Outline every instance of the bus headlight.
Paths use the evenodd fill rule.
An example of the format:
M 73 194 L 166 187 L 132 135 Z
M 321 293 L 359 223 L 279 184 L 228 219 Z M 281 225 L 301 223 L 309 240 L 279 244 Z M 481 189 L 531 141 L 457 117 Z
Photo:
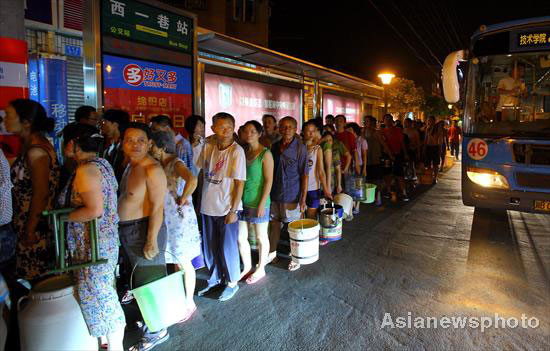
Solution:
M 467 175 L 470 180 L 474 183 L 484 187 L 489 188 L 505 189 L 505 190 L 509 189 L 509 185 L 506 178 L 502 175 L 495 171 L 487 169 L 473 168 L 469 167 L 467 170 Z

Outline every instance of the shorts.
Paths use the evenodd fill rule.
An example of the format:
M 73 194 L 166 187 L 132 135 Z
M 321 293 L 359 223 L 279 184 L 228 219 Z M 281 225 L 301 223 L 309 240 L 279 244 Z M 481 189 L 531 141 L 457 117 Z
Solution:
M 306 200 L 306 204 L 308 208 L 312 208 L 316 209 L 319 208 L 320 204 L 321 193 L 319 189 L 315 190 L 312 190 L 307 192 Z
M 425 148 L 425 167 L 430 167 L 433 163 L 434 167 L 435 167 L 439 166 L 440 162 L 440 152 L 441 146 L 437 145 L 426 145 Z
M 260 217 L 257 217 L 257 208 L 245 207 L 243 207 L 243 210 L 239 211 L 238 214 L 239 221 L 243 221 L 248 223 L 257 224 L 262 223 L 266 223 L 270 221 L 270 207 L 266 207 L 264 216 Z
M 392 175 L 396 177 L 404 177 L 404 158 L 402 154 L 398 154 L 400 155 L 394 155 L 394 160 L 386 160 L 386 164 L 385 162 L 383 169 L 383 172 L 385 176 L 390 176 Z
M 381 180 L 383 176 L 383 171 L 382 166 L 381 164 L 377 164 L 375 165 L 367 165 L 366 168 L 366 173 L 367 171 L 366 177 L 367 181 L 376 181 Z
M 271 202 L 270 215 L 272 221 L 277 221 L 283 223 L 289 223 L 296 220 L 300 220 L 301 216 L 300 208 L 298 203 L 293 203 Z
M 141 219 L 119 222 L 119 236 L 125 259 L 126 259 L 130 269 L 136 268 L 133 272 L 133 288 L 141 286 L 166 276 L 165 252 L 167 243 L 167 231 L 164 222 L 158 232 L 157 241 L 159 252 L 152 260 L 147 260 L 144 256 L 143 250 L 147 240 L 148 232 L 149 217 L 141 218 Z
M 15 233 L 10 222 L 10 223 L 0 226 L 0 263 L 7 262 L 15 257 L 16 247 L 17 238 Z

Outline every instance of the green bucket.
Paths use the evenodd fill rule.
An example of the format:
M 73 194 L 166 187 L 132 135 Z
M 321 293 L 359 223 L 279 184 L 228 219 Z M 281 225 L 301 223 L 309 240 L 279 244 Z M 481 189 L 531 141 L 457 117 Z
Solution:
M 162 329 L 167 328 L 183 319 L 186 313 L 185 306 L 185 289 L 183 283 L 183 275 L 182 271 L 177 271 L 173 273 L 154 281 L 130 290 L 137 302 L 144 321 L 151 332 L 156 332 Z M 137 264 L 137 262 L 132 272 L 131 281 Z
M 376 187 L 378 187 L 375 184 L 367 183 L 363 185 L 365 186 L 364 187 L 366 195 L 366 200 L 362 201 L 364 203 L 371 203 L 375 202 Z

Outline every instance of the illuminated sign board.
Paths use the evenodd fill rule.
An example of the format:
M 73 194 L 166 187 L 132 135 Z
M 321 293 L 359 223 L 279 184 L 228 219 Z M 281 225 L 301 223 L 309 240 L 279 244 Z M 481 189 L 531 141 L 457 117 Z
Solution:
M 129 112 L 133 121 L 148 123 L 151 117 L 161 114 L 169 116 L 173 121 L 176 129 L 184 127 L 184 117 L 192 114 L 192 72 L 190 68 L 162 64 L 146 61 L 109 55 L 103 55 L 103 64 L 104 102 L 105 108 L 119 108 Z
M 550 50 L 550 28 L 544 28 L 542 29 L 532 29 L 528 31 L 519 31 L 511 32 L 510 36 L 511 42 L 510 48 L 512 52 L 517 51 L 533 51 Z
M 139 42 L 157 46 L 181 52 L 192 53 L 193 49 L 193 19 L 158 8 L 144 4 L 140 2 L 129 0 L 102 0 L 102 34 L 108 36 L 112 36 L 119 39 Z

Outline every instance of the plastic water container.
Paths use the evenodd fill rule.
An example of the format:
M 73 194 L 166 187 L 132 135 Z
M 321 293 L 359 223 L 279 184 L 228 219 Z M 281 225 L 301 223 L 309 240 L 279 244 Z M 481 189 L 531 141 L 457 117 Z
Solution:
M 65 350 L 69 351 L 80 350 L 98 350 L 98 340 L 90 335 L 79 305 L 76 299 L 72 280 L 68 276 L 64 275 L 46 279 L 36 284 L 32 289 L 29 295 L 21 298 L 17 303 L 20 334 L 21 350 L 26 351 L 42 350 L 46 351 L 57 350 Z

